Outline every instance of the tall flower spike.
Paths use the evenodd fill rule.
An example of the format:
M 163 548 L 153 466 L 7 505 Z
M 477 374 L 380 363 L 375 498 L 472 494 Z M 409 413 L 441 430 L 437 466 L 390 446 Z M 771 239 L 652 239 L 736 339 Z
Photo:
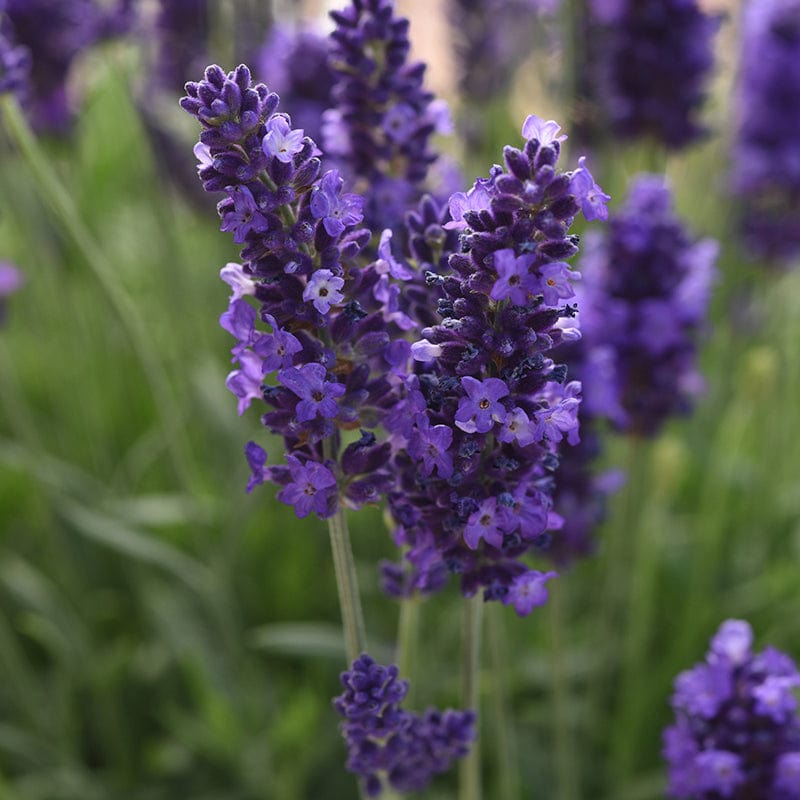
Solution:
M 408 328 L 406 316 L 390 302 L 399 286 L 388 283 L 387 271 L 402 274 L 402 265 L 386 266 L 387 252 L 375 262 L 363 252 L 371 233 L 361 227 L 363 198 L 344 190 L 344 182 L 336 169 L 321 173 L 318 147 L 283 114 L 276 113 L 279 98 L 262 84 L 254 84 L 245 65 L 227 74 L 212 65 L 201 82 L 188 83 L 181 106 L 202 124 L 199 175 L 206 191 L 223 193 L 217 208 L 223 225 L 242 246 L 242 264 L 226 264 L 220 276 L 232 289 L 230 304 L 219 323 L 237 340 L 231 352 L 236 365 L 225 383 L 238 399 L 238 411 L 243 414 L 253 403 L 266 405 L 261 422 L 285 441 L 286 463 L 267 466 L 267 453 L 255 442 L 248 443 L 245 451 L 252 473 L 247 490 L 270 480 L 283 487 L 277 496 L 303 518 L 312 512 L 324 518 L 333 515 L 342 501 L 354 508 L 378 500 L 392 482 L 387 467 L 391 447 L 371 433 L 394 405 L 392 398 L 401 381 L 387 368 L 398 360 L 389 347 Z M 362 436 L 339 453 L 341 431 L 360 428 Z
M 454 761 L 466 755 L 475 736 L 475 714 L 471 711 L 439 710 L 429 709 L 421 715 L 401 709 L 400 705 L 408 691 L 408 682 L 398 679 L 398 667 L 380 665 L 363 653 L 340 678 L 344 691 L 332 703 L 344 720 L 340 728 L 348 747 L 347 769 L 361 777 L 365 792 L 370 797 L 378 797 L 387 783 L 393 789 L 402 793 L 423 791 L 435 775 L 447 771 Z
M 390 593 L 440 589 L 448 573 L 461 575 L 462 591 L 469 596 L 482 589 L 486 599 L 500 600 L 525 615 L 547 599 L 545 584 L 554 574 L 531 570 L 519 557 L 546 548 L 555 519 L 551 512 L 554 473 L 561 443 L 577 444 L 580 385 L 566 380 L 566 367 L 553 362 L 549 352 L 566 337 L 561 322 L 576 313 L 569 303 L 571 271 L 566 261 L 577 252 L 577 238 L 567 232 L 582 207 L 592 216 L 602 216 L 603 197 L 585 166 L 566 174 L 557 169 L 562 137 L 557 123 L 530 116 L 523 126 L 524 148 L 504 148 L 505 167 L 497 166 L 468 192 L 455 194 L 450 201 L 451 220 L 443 228 L 461 231 L 458 249 L 449 256 L 449 269 L 442 274 L 429 273 L 431 288 L 438 288 L 438 320 L 421 331 L 422 338 L 412 344 L 413 372 L 405 379 L 405 396 L 386 423 L 395 438 L 397 485 L 388 498 L 396 524 L 395 540 L 405 547 L 409 573 L 389 564 L 384 570 L 385 586 Z M 595 205 L 585 203 L 590 184 Z
M 669 792 L 672 797 L 694 800 L 746 800 L 757 797 L 766 800 L 798 800 L 800 796 L 800 720 L 795 693 L 800 684 L 800 674 L 791 658 L 770 646 L 757 654 L 751 650 L 752 632 L 748 622 L 730 619 L 722 624 L 712 641 L 705 660 L 677 676 L 671 703 L 677 720 L 663 732 L 663 754 L 669 766 Z
M 420 62 L 409 63 L 408 19 L 394 16 L 394 0 L 353 0 L 348 8 L 331 13 L 337 26 L 331 35 L 330 64 L 334 74 L 334 109 L 326 113 L 323 125 L 323 144 L 326 154 L 336 159 L 346 177 L 365 198 L 365 224 L 373 230 L 398 227 L 405 213 L 419 200 L 428 169 L 437 156 L 430 147 L 430 138 L 435 130 L 448 131 L 449 120 L 446 106 L 433 100 L 433 95 L 423 88 L 425 65 Z
M 581 326 L 586 346 L 597 355 L 592 357 L 585 393 L 585 406 L 589 413 L 608 418 L 618 429 L 640 435 L 655 435 L 670 416 L 690 411 L 692 398 L 703 386 L 696 368 L 697 335 L 707 324 L 707 310 L 718 245 L 713 239 L 694 240 L 673 211 L 671 192 L 659 176 L 642 175 L 635 179 L 624 207 L 611 218 L 607 234 L 587 237 L 582 266 L 586 298 L 581 307 Z
M 631 138 L 650 137 L 670 148 L 680 148 L 692 143 L 706 132 L 696 118 L 704 100 L 706 82 L 713 65 L 712 39 L 719 26 L 720 18 L 704 13 L 697 0 L 588 0 L 591 17 L 587 29 L 589 57 L 585 67 L 591 74 L 587 77 L 599 115 L 606 115 L 614 137 Z
M 742 204 L 742 226 L 745 238 L 751 249 L 760 256 L 779 261 L 789 261 L 800 254 L 800 146 L 797 133 L 800 128 L 800 0 L 751 0 L 744 9 L 741 32 L 742 50 L 737 101 L 739 122 L 732 157 L 734 189 Z

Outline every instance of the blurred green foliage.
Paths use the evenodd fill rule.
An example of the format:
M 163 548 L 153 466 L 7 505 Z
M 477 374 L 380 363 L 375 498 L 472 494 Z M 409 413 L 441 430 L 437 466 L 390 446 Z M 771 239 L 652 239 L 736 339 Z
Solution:
M 48 163 L 76 217 L 54 210 L 52 193 L 5 140 L 0 175 L 0 256 L 20 265 L 28 282 L 10 304 L 0 339 L 0 800 L 333 800 L 356 796 L 330 704 L 343 663 L 333 571 L 323 523 L 296 520 L 267 487 L 247 497 L 243 442 L 263 435 L 256 414 L 238 418 L 226 388 L 228 336 L 215 324 L 228 296 L 216 273 L 237 251 L 227 236 L 218 234 L 212 199 L 189 199 L 174 188 L 140 121 L 130 91 L 132 72 L 124 52 L 108 51 L 97 66 L 84 111 L 70 142 L 44 142 Z M 724 243 L 713 323 L 702 352 L 708 390 L 692 418 L 675 421 L 657 442 L 630 443 L 610 437 L 606 463 L 631 469 L 627 486 L 614 500 L 599 554 L 569 571 L 553 586 L 553 602 L 524 621 L 502 608 L 487 609 L 483 673 L 485 778 L 488 798 L 649 800 L 664 795 L 659 732 L 669 718 L 668 699 L 673 675 L 702 657 L 708 637 L 725 617 L 749 618 L 759 638 L 800 656 L 800 437 L 796 436 L 800 390 L 800 274 L 778 274 L 748 262 L 734 236 L 724 189 L 724 142 L 716 139 L 668 165 L 680 211 L 697 233 L 716 235 Z M 414 697 L 417 707 L 458 705 L 459 596 L 451 590 L 423 603 Z M 377 509 L 351 517 L 373 655 L 391 659 L 398 607 L 378 592 L 376 563 L 395 554 Z M 592 162 L 604 185 L 621 199 L 627 178 L 658 157 L 632 150 Z M 423 795 L 431 800 L 453 796 L 450 776 Z

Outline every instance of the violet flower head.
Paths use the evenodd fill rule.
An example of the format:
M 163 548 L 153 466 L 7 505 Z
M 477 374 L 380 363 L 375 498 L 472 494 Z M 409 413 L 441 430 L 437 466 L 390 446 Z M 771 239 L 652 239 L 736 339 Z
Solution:
M 6 0 L 5 10 L 0 27 L 0 35 L 20 47 L 26 48 L 29 54 L 29 75 L 27 90 L 21 98 L 32 125 L 39 131 L 61 134 L 68 132 L 75 110 L 67 91 L 67 82 L 73 62 L 89 48 L 106 37 L 124 33 L 133 20 L 130 0 L 121 0 L 110 7 L 92 0 Z M 24 57 L 18 51 L 13 60 L 18 70 Z
M 595 366 L 597 391 L 586 393 L 589 412 L 608 418 L 620 430 L 646 436 L 655 435 L 670 416 L 690 411 L 692 398 L 703 385 L 696 369 L 697 336 L 704 327 L 718 246 L 714 240 L 694 240 L 672 209 L 671 193 L 661 177 L 643 175 L 634 180 L 624 207 L 611 218 L 607 235 L 587 238 L 587 251 L 581 264 L 587 298 L 581 309 L 581 327 L 586 347 L 600 355 Z
M 741 202 L 741 224 L 746 242 L 754 253 L 771 260 L 788 262 L 800 254 L 800 146 L 796 132 L 800 129 L 800 0 L 752 0 L 746 4 L 741 21 L 742 48 L 737 97 L 738 124 L 732 157 L 733 187 Z
M 206 191 L 223 195 L 217 207 L 223 230 L 233 234 L 234 241 L 242 245 L 241 264 L 227 264 L 219 275 L 232 288 L 229 306 L 219 322 L 236 340 L 231 351 L 235 365 L 225 384 L 237 398 L 240 415 L 256 404 L 262 407 L 261 424 L 284 439 L 286 462 L 267 465 L 264 450 L 254 442 L 245 450 L 251 473 L 248 489 L 269 481 L 280 485 L 279 499 L 293 506 L 298 516 L 331 516 L 343 503 L 353 508 L 377 502 L 392 484 L 388 463 L 392 449 L 371 432 L 394 407 L 393 396 L 401 381 L 389 368 L 393 361 L 403 374 L 402 357 L 393 346 L 414 323 L 402 309 L 401 286 L 407 267 L 393 261 L 388 237 L 376 259 L 365 251 L 371 232 L 361 228 L 363 197 L 343 191 L 343 181 L 337 170 L 322 171 L 317 144 L 294 126 L 287 114 L 275 113 L 280 99 L 263 84 L 253 84 L 248 68 L 242 65 L 228 74 L 216 65 L 208 68 L 202 81 L 188 83 L 181 106 L 201 123 L 199 177 Z M 362 428 L 362 438 L 342 449 L 342 431 Z M 446 459 L 439 459 L 436 466 L 446 472 Z
M 505 147 L 505 167 L 496 166 L 469 191 L 452 196 L 449 206 L 455 218 L 438 224 L 439 235 L 459 231 L 446 264 L 426 272 L 429 289 L 438 298 L 436 318 L 423 328 L 411 348 L 412 363 L 396 413 L 385 420 L 397 450 L 393 463 L 398 477 L 388 502 L 397 527 L 393 538 L 405 549 L 405 578 L 397 566 L 384 567 L 386 590 L 396 594 L 440 589 L 447 573 L 460 576 L 462 592 L 513 605 L 518 613 L 528 613 L 547 598 L 543 583 L 555 573 L 539 574 L 521 560 L 525 553 L 545 553 L 558 519 L 551 509 L 560 449 L 577 444 L 580 383 L 567 380 L 567 366 L 553 362 L 552 349 L 575 334 L 568 321 L 575 315 L 570 284 L 577 276 L 566 263 L 579 249 L 568 229 L 583 207 L 584 187 L 577 178 L 583 167 L 565 173 L 557 169 L 562 139 L 557 123 L 530 116 L 523 125 L 524 147 Z M 425 446 L 436 430 L 442 450 L 437 467 Z M 605 196 L 598 190 L 598 208 Z M 438 227 L 429 223 L 428 236 Z
M 690 800 L 745 800 L 756 797 L 766 800 L 798 800 L 800 796 L 800 716 L 797 712 L 796 690 L 800 687 L 800 675 L 793 661 L 782 652 L 769 648 L 757 654 L 751 650 L 752 632 L 745 621 L 729 620 L 719 628 L 704 661 L 677 676 L 671 703 L 677 720 L 664 731 L 662 752 L 668 764 L 670 796 Z
M 423 715 L 404 710 L 400 706 L 408 691 L 408 682 L 398 678 L 398 667 L 380 665 L 364 653 L 340 677 L 344 692 L 333 700 L 334 707 L 345 720 L 340 724 L 348 749 L 347 769 L 361 778 L 365 794 L 369 797 L 378 797 L 386 786 L 402 793 L 422 791 L 436 775 L 447 771 L 456 760 L 466 755 L 475 736 L 475 712 L 465 711 L 428 709 Z
M 696 120 L 705 97 L 705 86 L 713 65 L 712 41 L 721 19 L 704 12 L 697 0 L 589 0 L 590 14 L 587 33 L 590 55 L 584 68 L 591 73 L 586 77 L 600 113 L 605 113 L 614 136 L 625 138 L 650 137 L 670 148 L 683 148 L 705 134 L 705 128 Z
M 447 116 L 423 85 L 425 66 L 422 62 L 409 63 L 408 19 L 395 16 L 393 0 L 353 0 L 347 8 L 330 13 L 337 26 L 331 35 L 330 65 L 335 77 L 332 92 L 335 108 L 327 113 L 323 128 L 323 148 L 328 156 L 334 156 L 347 180 L 365 197 L 365 222 L 373 230 L 398 227 L 404 215 L 420 198 L 429 167 L 437 158 L 430 145 L 431 135 L 446 126 Z

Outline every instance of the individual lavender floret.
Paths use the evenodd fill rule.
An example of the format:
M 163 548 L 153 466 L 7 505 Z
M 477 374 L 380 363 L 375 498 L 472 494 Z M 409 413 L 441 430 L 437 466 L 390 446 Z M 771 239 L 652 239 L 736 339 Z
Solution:
M 335 108 L 327 112 L 323 127 L 323 144 L 326 155 L 335 157 L 345 175 L 365 198 L 365 224 L 373 230 L 398 227 L 405 213 L 419 201 L 428 169 L 437 157 L 430 146 L 430 138 L 434 131 L 448 132 L 450 122 L 446 106 L 433 100 L 433 95 L 423 88 L 425 65 L 421 62 L 409 63 L 408 19 L 394 16 L 394 0 L 353 0 L 348 8 L 330 13 L 337 26 L 331 35 L 330 64 L 334 74 L 333 98 Z
M 588 28 L 592 55 L 586 67 L 597 80 L 591 79 L 600 113 L 607 115 L 614 137 L 633 138 L 648 136 L 670 148 L 681 148 L 695 141 L 706 132 L 696 119 L 705 97 L 705 86 L 713 65 L 712 40 L 721 20 L 702 11 L 697 0 L 589 0 L 591 23 Z
M 67 92 L 67 82 L 73 61 L 90 47 L 104 38 L 122 33 L 130 23 L 132 14 L 129 1 L 122 0 L 110 9 L 91 0 L 7 0 L 0 30 L 8 39 L 29 50 L 31 62 L 29 90 L 24 96 L 25 107 L 33 125 L 40 130 L 61 133 L 68 129 L 73 117 L 73 112 Z
M 746 241 L 754 252 L 769 259 L 788 260 L 800 253 L 800 144 L 796 133 L 800 128 L 800 0 L 752 0 L 745 6 L 741 27 L 742 52 L 737 101 L 739 122 L 732 156 L 734 189 L 743 203 L 741 223 Z
M 335 78 L 328 64 L 328 39 L 309 27 L 294 28 L 280 23 L 274 25 L 256 57 L 255 70 L 257 77 L 279 94 L 286 109 L 290 109 L 294 123 L 316 141 L 321 141 L 321 120 L 323 112 L 332 106 L 331 93 Z
M 590 413 L 608 418 L 619 430 L 645 436 L 655 435 L 670 416 L 690 411 L 692 398 L 703 385 L 696 369 L 697 336 L 707 323 L 707 309 L 718 246 L 714 239 L 695 240 L 673 211 L 671 191 L 659 176 L 643 175 L 634 180 L 624 207 L 611 218 L 607 234 L 588 237 L 585 255 L 581 263 L 586 289 L 586 302 L 581 308 L 582 330 L 588 347 L 596 352 L 593 369 L 603 372 L 593 383 L 600 391 L 586 392 L 586 406 Z
M 677 676 L 672 702 L 677 721 L 663 732 L 663 754 L 669 765 L 669 792 L 672 797 L 694 800 L 750 800 L 798 800 L 800 796 L 800 717 L 797 712 L 796 690 L 800 687 L 800 675 L 792 659 L 779 651 L 769 647 L 757 654 L 752 651 L 752 631 L 747 621 L 729 620 L 722 624 L 712 641 L 705 661 Z
M 422 791 L 435 775 L 447 771 L 454 761 L 466 755 L 475 736 L 475 712 L 429 709 L 422 715 L 403 710 L 400 706 L 408 691 L 408 681 L 398 679 L 398 667 L 380 665 L 363 653 L 340 678 L 344 692 L 333 700 L 334 707 L 345 720 L 340 727 L 348 747 L 347 769 L 360 776 L 367 796 L 378 797 L 386 785 L 401 793 Z
M 500 600 L 524 615 L 547 599 L 544 583 L 554 575 L 531 570 L 519 557 L 546 548 L 555 518 L 550 511 L 560 443 L 577 444 L 580 384 L 567 380 L 566 366 L 554 363 L 550 351 L 565 339 L 561 321 L 572 317 L 569 259 L 577 252 L 577 238 L 567 232 L 580 210 L 589 218 L 604 218 L 606 198 L 583 163 L 569 174 L 556 170 L 562 140 L 557 123 L 530 116 L 523 125 L 524 149 L 504 148 L 505 167 L 496 166 L 468 192 L 455 194 L 450 201 L 451 220 L 442 229 L 461 231 L 458 250 L 449 256 L 449 270 L 428 275 L 431 287 L 439 289 L 438 320 L 421 331 L 422 338 L 411 345 L 413 371 L 405 381 L 406 395 L 385 423 L 395 437 L 397 485 L 388 498 L 396 522 L 395 541 L 407 549 L 408 575 L 391 565 L 384 568 L 385 587 L 393 594 L 440 589 L 447 573 L 461 575 L 462 592 L 469 596 L 482 589 L 486 599 Z
M 248 490 L 268 480 L 283 486 L 277 497 L 295 508 L 297 515 L 331 516 L 343 501 L 352 508 L 377 501 L 392 483 L 387 468 L 391 448 L 371 432 L 393 406 L 392 393 L 400 379 L 391 372 L 390 344 L 408 328 L 406 317 L 390 303 L 393 287 L 385 282 L 386 273 L 403 275 L 403 267 L 387 264 L 392 254 L 379 246 L 379 260 L 361 256 L 371 234 L 361 227 L 363 198 L 347 191 L 337 169 L 322 173 L 317 145 L 284 114 L 276 113 L 279 99 L 262 84 L 254 84 L 245 65 L 227 74 L 213 65 L 200 82 L 188 83 L 181 106 L 200 121 L 203 128 L 196 152 L 200 160 L 199 175 L 206 191 L 223 193 L 218 206 L 222 230 L 230 233 L 242 246 L 242 264 L 226 264 L 220 276 L 233 289 L 229 306 L 219 322 L 237 341 L 231 352 L 236 365 L 225 384 L 237 396 L 240 415 L 254 403 L 267 405 L 261 423 L 285 439 L 286 463 L 267 466 L 267 454 L 257 443 L 249 442 L 245 452 L 252 472 Z M 361 436 L 340 451 L 342 432 L 361 428 Z

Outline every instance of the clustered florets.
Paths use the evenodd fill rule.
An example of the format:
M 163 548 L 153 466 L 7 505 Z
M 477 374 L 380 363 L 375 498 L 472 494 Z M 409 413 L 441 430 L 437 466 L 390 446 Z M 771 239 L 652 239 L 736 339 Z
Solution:
M 728 619 L 713 637 L 705 661 L 677 676 L 672 702 L 677 720 L 664 731 L 664 755 L 669 765 L 669 787 L 672 797 L 702 800 L 758 798 L 762 800 L 797 800 L 800 796 L 800 718 L 797 713 L 796 691 L 800 685 L 800 674 L 791 658 L 770 646 L 759 653 L 752 653 L 752 630 L 747 622 Z
M 349 750 L 347 769 L 362 777 L 366 794 L 371 797 L 379 795 L 386 783 L 399 792 L 421 792 L 435 775 L 447 771 L 453 761 L 466 755 L 475 736 L 475 713 L 470 711 L 428 709 L 422 716 L 399 708 L 408 691 L 408 681 L 399 680 L 397 666 L 382 666 L 365 654 L 352 662 L 351 669 L 343 673 L 340 679 L 345 691 L 334 700 L 334 707 L 344 719 L 341 728 Z
M 741 221 L 748 244 L 760 255 L 779 260 L 787 260 L 800 253 L 800 160 L 798 156 L 797 132 L 800 128 L 800 0 L 755 0 L 747 4 L 742 19 L 742 60 L 739 79 L 738 113 L 739 123 L 733 153 L 734 189 L 741 199 L 744 212 Z
M 438 157 L 429 144 L 432 133 L 449 131 L 449 115 L 446 106 L 423 87 L 424 62 L 407 62 L 410 45 L 408 36 L 409 20 L 394 14 L 394 0 L 354 0 L 347 8 L 331 13 L 336 25 L 331 35 L 329 63 L 335 77 L 331 94 L 334 107 L 326 112 L 323 125 L 323 146 L 326 157 L 332 158 L 365 199 L 364 210 L 365 225 L 373 229 L 398 228 L 407 210 L 418 201 L 430 166 Z
M 703 103 L 705 83 L 714 63 L 712 41 L 721 19 L 705 13 L 696 0 L 588 0 L 593 22 L 590 28 L 593 40 L 587 43 L 594 54 L 588 62 L 599 113 L 605 116 L 616 137 L 633 138 L 649 136 L 671 148 L 680 148 L 698 139 L 706 131 L 695 118 Z
M 530 116 L 523 127 L 524 149 L 505 148 L 505 167 L 495 166 L 489 178 L 479 179 L 470 191 L 450 197 L 451 220 L 443 227 L 460 231 L 459 251 L 450 255 L 448 273 L 428 275 L 432 287 L 439 287 L 438 324 L 426 326 L 410 350 L 416 366 L 405 382 L 406 395 L 386 425 L 392 434 L 409 444 L 393 461 L 399 484 L 389 495 L 389 506 L 398 525 L 394 540 L 407 547 L 408 575 L 392 564 L 384 567 L 385 584 L 391 593 L 437 590 L 448 572 L 461 575 L 463 591 L 470 596 L 482 587 L 486 599 L 498 599 L 525 615 L 547 599 L 544 583 L 555 574 L 531 570 L 517 559 L 526 552 L 545 549 L 559 518 L 552 513 L 553 472 L 558 464 L 558 443 L 577 443 L 580 384 L 566 381 L 566 369 L 546 355 L 558 344 L 578 334 L 568 323 L 576 310 L 564 302 L 574 294 L 569 283 L 574 276 L 565 260 L 577 252 L 577 242 L 567 231 L 581 209 L 588 219 L 606 217 L 605 196 L 583 163 L 571 174 L 556 171 L 561 141 L 558 124 Z
M 607 233 L 588 237 L 581 265 L 585 288 L 585 301 L 581 305 L 581 324 L 585 345 L 592 354 L 581 375 L 587 387 L 586 405 L 590 413 L 610 419 L 618 429 L 639 435 L 655 435 L 670 416 L 688 411 L 692 397 L 703 384 L 696 370 L 697 335 L 705 322 L 718 245 L 713 239 L 694 240 L 672 209 L 671 191 L 663 182 L 663 177 L 643 175 L 634 181 L 625 204 L 610 220 Z

